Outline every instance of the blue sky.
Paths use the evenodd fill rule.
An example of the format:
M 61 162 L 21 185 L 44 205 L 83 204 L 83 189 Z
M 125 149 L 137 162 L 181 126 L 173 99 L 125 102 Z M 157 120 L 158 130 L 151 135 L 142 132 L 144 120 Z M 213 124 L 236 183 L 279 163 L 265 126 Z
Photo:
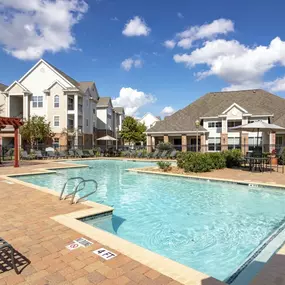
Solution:
M 96 82 L 100 96 L 109 96 L 115 99 L 114 103 L 124 105 L 130 114 L 141 117 L 147 110 L 157 115 L 164 115 L 184 107 L 197 98 L 211 91 L 263 88 L 281 96 L 285 96 L 285 44 L 284 15 L 285 1 L 245 0 L 233 1 L 223 0 L 201 0 L 197 1 L 181 0 L 154 1 L 146 0 L 96 0 L 73 0 L 49 1 L 31 0 L 27 1 L 15 0 L 0 0 L 0 82 L 9 84 L 18 79 L 41 57 L 55 65 L 77 80 L 92 80 Z M 33 11 L 33 18 L 27 15 Z M 167 48 L 165 41 L 170 41 Z

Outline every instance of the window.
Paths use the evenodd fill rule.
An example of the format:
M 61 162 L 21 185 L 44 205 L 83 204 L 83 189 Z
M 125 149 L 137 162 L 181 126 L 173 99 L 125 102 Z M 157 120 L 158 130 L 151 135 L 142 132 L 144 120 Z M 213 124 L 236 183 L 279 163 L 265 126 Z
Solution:
M 54 127 L 59 127 L 60 123 L 60 117 L 58 116 L 54 116 Z
M 74 99 L 72 97 L 68 97 L 68 110 L 74 110 Z
M 242 121 L 240 120 L 238 121 L 228 121 L 228 128 L 230 128 L 242 125 Z
M 32 96 L 33 108 L 39 108 L 43 107 L 43 96 Z
M 240 138 L 238 137 L 228 137 L 228 149 L 239 149 L 241 148 L 240 143 Z
M 213 138 L 208 138 L 208 151 L 220 151 L 221 149 L 221 141 L 220 137 L 215 137 Z
M 221 128 L 222 126 L 222 122 L 208 122 L 208 128 Z
M 53 148 L 56 148 L 54 149 L 59 148 L 59 138 L 54 138 L 53 141 Z
M 88 128 L 89 123 L 88 119 L 86 119 L 86 125 Z
M 262 137 L 259 137 L 257 141 L 257 137 L 249 137 L 248 140 L 248 147 L 249 151 L 253 151 L 256 146 L 258 145 L 262 145 Z
M 59 95 L 55 95 L 54 98 L 54 108 L 59 108 Z
M 69 118 L 68 118 L 68 126 L 67 124 L 68 128 L 69 129 L 74 129 L 74 120 Z

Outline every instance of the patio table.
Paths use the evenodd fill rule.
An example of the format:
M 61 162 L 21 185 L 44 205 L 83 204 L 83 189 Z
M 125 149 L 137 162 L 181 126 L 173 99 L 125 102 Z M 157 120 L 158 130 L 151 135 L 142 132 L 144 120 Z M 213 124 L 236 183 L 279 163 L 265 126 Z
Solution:
M 249 169 L 250 171 L 254 171 L 255 169 L 259 169 L 260 172 L 264 172 L 266 168 L 267 164 L 268 158 L 264 157 L 246 157 L 246 158 L 249 162 Z M 271 170 L 271 167 L 270 168 Z

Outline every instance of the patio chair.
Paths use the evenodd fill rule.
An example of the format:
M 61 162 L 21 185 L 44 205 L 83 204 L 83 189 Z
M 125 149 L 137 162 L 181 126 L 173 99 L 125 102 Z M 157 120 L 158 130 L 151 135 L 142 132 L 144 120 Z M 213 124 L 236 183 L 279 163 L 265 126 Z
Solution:
M 152 154 L 152 158 L 154 159 L 158 159 L 160 156 L 160 152 L 161 151 L 157 150 Z
M 28 151 L 22 151 L 20 157 L 21 155 L 21 159 L 24 160 L 31 160 L 32 159 L 32 155 L 31 157 L 27 152 Z
M 76 156 L 74 151 L 73 150 L 69 150 L 68 153 L 68 157 L 70 157 L 74 158 Z
M 13 268 L 15 270 L 16 274 L 19 274 L 20 273 L 17 268 L 15 260 L 14 255 L 15 250 L 14 250 L 13 246 L 6 241 L 2 238 L 0 236 L 0 251 L 9 250 L 10 252 L 10 256 Z
M 60 158 L 66 158 L 68 156 L 66 152 L 64 151 L 60 151 L 57 153 L 57 157 Z
M 137 152 L 136 157 L 137 158 L 142 158 L 143 153 L 141 152 Z
M 83 150 L 82 152 L 84 156 L 85 154 L 85 157 L 91 157 L 91 155 L 89 151 L 90 150 Z
M 175 159 L 177 154 L 177 151 L 176 150 L 172 150 L 170 154 L 169 155 L 170 160 L 171 159 Z
M 57 156 L 55 152 L 53 151 L 48 151 L 46 152 L 47 154 L 47 158 L 49 158 L 53 159 L 57 158 Z
M 48 156 L 41 154 L 43 153 L 39 150 L 35 151 L 35 158 L 38 159 L 44 159 L 48 158 Z
M 78 149 L 76 149 L 75 152 L 76 153 L 78 157 L 83 158 L 90 157 L 88 155 L 84 154 L 82 150 Z
M 167 157 L 168 152 L 169 151 L 165 150 L 161 153 L 160 154 L 159 158 L 164 159 L 168 158 Z
M 92 149 L 88 150 L 89 154 L 89 155 L 94 157 L 95 155 L 94 151 Z

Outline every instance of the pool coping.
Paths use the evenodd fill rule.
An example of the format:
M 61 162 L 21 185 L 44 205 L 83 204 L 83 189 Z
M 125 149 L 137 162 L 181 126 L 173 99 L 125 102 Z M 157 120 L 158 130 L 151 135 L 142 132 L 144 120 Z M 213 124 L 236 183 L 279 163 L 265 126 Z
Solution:
M 101 243 L 106 246 L 118 251 L 143 264 L 185 285 L 201 285 L 202 281 L 209 278 L 214 279 L 214 278 L 185 265 L 179 263 L 162 256 L 112 234 L 95 227 L 91 226 L 80 220 L 87 217 L 94 216 L 113 211 L 114 209 L 111 207 L 90 201 L 85 201 L 80 203 L 91 208 L 84 210 L 76 211 L 66 214 L 54 216 L 50 218 L 84 235 Z M 116 159 L 110 158 L 91 158 L 86 159 L 76 159 L 65 161 L 49 161 L 52 162 L 59 162 L 64 164 L 58 167 L 36 168 L 31 172 L 4 175 L 0 175 L 0 178 L 38 190 L 59 197 L 59 193 L 54 190 L 22 181 L 16 178 L 18 176 L 30 175 L 51 174 L 56 173 L 56 170 L 89 167 L 88 165 L 80 164 L 72 164 L 73 161 L 96 160 L 122 160 L 133 161 L 150 162 L 153 160 L 129 159 L 124 159 L 120 158 Z M 198 180 L 202 180 L 219 182 L 232 183 L 243 185 L 255 186 L 285 189 L 285 185 L 274 185 L 266 183 L 252 183 L 238 180 L 196 176 L 190 175 L 144 170 L 141 168 L 134 168 L 125 170 L 130 172 L 169 176 L 183 177 Z M 285 244 L 271 256 L 281 253 L 285 249 Z M 227 284 L 219 280 L 220 284 Z M 65 162 L 68 165 L 64 166 Z

